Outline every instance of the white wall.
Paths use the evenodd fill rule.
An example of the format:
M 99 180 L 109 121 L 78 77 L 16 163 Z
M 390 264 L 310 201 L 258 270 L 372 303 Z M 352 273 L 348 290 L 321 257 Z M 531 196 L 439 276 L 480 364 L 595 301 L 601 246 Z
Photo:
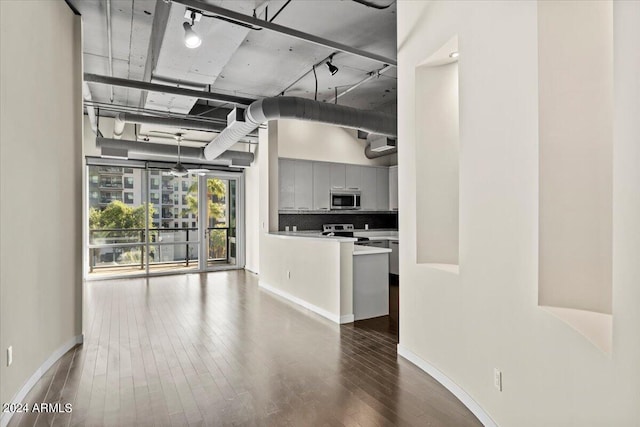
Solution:
M 81 29 L 80 20 L 63 1 L 0 1 L 1 24 L 0 29 L 1 51 L 0 70 L 1 104 L 0 111 L 0 160 L 1 192 L 0 217 L 1 239 L 0 272 L 0 346 L 2 358 L 0 365 L 0 402 L 10 402 L 32 375 L 58 350 L 64 349 L 81 335 L 82 237 L 82 106 Z M 13 345 L 13 365 L 6 367 L 6 348 Z
M 611 1 L 573 2 L 544 1 L 538 3 L 539 135 L 540 156 L 539 169 L 540 216 L 539 221 L 540 262 L 539 269 L 540 281 L 539 300 L 541 305 L 575 308 L 611 314 L 612 247 L 613 87 L 613 7 Z
M 343 128 L 324 124 L 297 120 L 278 120 L 278 153 L 279 157 L 366 165 L 389 165 L 396 164 L 396 155 L 391 155 L 374 159 L 367 159 L 364 154 L 365 141 L 358 139 L 356 130 Z
M 614 47 L 614 67 L 613 270 L 613 347 L 607 355 L 571 327 L 538 306 L 538 61 L 537 2 L 454 2 L 398 2 L 399 130 L 400 235 L 400 346 L 442 372 L 471 396 L 500 426 L 575 426 L 631 426 L 640 424 L 640 262 L 640 200 L 638 186 L 640 179 L 640 81 L 640 58 L 637 54 L 637 42 L 640 38 L 640 2 L 615 2 L 613 15 Z M 460 142 L 460 271 L 457 275 L 416 264 L 416 163 L 415 67 L 457 33 L 459 42 Z M 503 392 L 493 387 L 493 368 L 503 372 Z

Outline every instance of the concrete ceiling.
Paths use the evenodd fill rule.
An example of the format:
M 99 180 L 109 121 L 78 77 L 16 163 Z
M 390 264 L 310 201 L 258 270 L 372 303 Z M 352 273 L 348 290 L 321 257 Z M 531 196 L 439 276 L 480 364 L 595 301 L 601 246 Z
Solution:
M 165 83 L 254 98 L 276 96 L 311 69 L 313 65 L 334 52 L 330 49 L 288 37 L 265 29 L 253 30 L 214 18 L 204 17 L 193 27 L 204 40 L 198 49 L 187 49 L 183 43 L 184 6 L 159 0 L 111 0 L 113 69 L 114 77 Z M 272 22 L 390 58 L 396 58 L 396 5 L 390 0 L 371 0 L 387 9 L 376 9 L 351 0 L 292 0 Z M 84 72 L 109 76 L 106 14 L 106 0 L 70 0 L 83 16 Z M 324 64 L 317 68 L 318 100 L 330 100 L 337 87 L 339 92 L 367 77 L 369 73 L 381 68 L 383 64 L 344 53 L 336 53 L 333 62 L 340 70 L 332 77 Z M 395 111 L 397 83 L 394 68 L 340 98 L 337 103 L 359 108 Z M 145 94 L 138 90 L 114 87 L 114 104 L 187 114 L 191 110 L 206 111 L 205 102 L 193 99 L 157 93 Z M 271 19 L 287 0 L 218 0 L 207 2 L 251 16 L 255 8 L 258 19 Z M 309 73 L 287 91 L 287 95 L 313 98 L 315 89 L 314 73 Z M 90 87 L 94 101 L 110 104 L 109 86 L 91 83 Z M 220 103 L 208 102 L 210 107 L 231 107 Z

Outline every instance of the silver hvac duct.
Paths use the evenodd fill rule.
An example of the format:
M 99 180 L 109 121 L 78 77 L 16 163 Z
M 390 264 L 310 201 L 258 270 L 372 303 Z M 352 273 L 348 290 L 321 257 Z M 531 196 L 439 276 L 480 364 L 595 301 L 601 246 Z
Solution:
M 101 148 L 107 148 L 126 151 L 138 154 L 146 154 L 171 157 L 176 159 L 177 153 L 177 145 L 159 144 L 127 140 L 120 140 L 100 137 L 96 137 L 96 147 Z M 233 151 L 229 150 L 217 158 L 221 160 L 229 160 L 233 163 L 244 165 L 252 163 L 254 159 L 254 153 L 239 151 Z M 202 149 L 200 148 L 181 146 L 181 161 L 200 163 L 205 160 Z
M 157 117 L 131 113 L 118 113 L 115 118 L 114 129 L 114 138 L 119 140 L 122 136 L 125 123 L 132 123 L 164 126 L 175 127 L 183 129 L 188 129 L 215 132 L 221 132 L 224 128 L 224 124 L 220 124 L 211 122 L 177 118 Z
M 281 96 L 283 97 L 266 98 L 254 102 L 246 109 L 245 114 L 239 114 L 239 109 L 234 115 L 236 120 L 228 120 L 228 127 L 204 148 L 204 155 L 207 160 L 212 160 L 218 157 L 241 139 L 260 125 L 270 120 L 281 119 L 295 119 L 315 122 L 356 129 L 393 137 L 397 136 L 396 117 L 388 114 L 372 111 L 362 110 L 340 105 L 321 102 L 303 98 Z
M 98 133 L 97 119 L 94 107 L 90 105 L 86 106 L 88 116 L 93 133 L 97 135 Z M 92 98 L 89 86 L 86 82 L 83 82 L 83 97 L 85 101 L 91 102 Z
M 389 155 L 398 153 L 397 152 L 397 148 L 395 148 L 383 151 L 375 151 L 371 149 L 371 143 L 372 142 L 368 141 L 365 146 L 365 155 L 368 159 L 372 159 Z

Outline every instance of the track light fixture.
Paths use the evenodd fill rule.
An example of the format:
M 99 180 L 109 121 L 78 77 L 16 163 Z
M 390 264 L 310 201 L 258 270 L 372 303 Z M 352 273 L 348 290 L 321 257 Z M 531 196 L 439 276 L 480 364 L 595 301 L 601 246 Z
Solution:
M 195 22 L 199 20 L 201 14 L 194 11 L 187 10 L 185 17 L 191 20 L 191 23 L 187 22 L 183 22 L 183 26 L 185 33 L 184 38 L 184 42 L 186 47 L 192 49 L 199 47 L 202 43 L 202 40 L 198 34 L 193 30 L 193 26 Z
M 332 64 L 331 60 L 329 61 L 327 61 L 326 64 L 331 74 L 331 75 L 335 75 L 339 70 L 339 68 Z

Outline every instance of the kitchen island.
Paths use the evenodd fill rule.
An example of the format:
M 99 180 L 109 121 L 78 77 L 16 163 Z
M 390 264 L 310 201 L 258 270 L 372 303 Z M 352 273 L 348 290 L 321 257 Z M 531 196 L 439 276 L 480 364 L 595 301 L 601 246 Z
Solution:
M 358 257 L 385 256 L 388 264 L 389 249 L 359 246 L 353 245 L 358 239 L 353 237 L 324 236 L 319 232 L 297 231 L 299 232 L 274 232 L 264 233 L 261 237 L 259 286 L 267 290 L 314 312 L 336 323 L 350 323 L 354 321 L 354 264 L 359 263 Z M 397 231 L 390 230 L 383 232 L 389 237 L 397 237 Z M 361 233 L 376 233 L 373 231 L 357 230 Z M 383 278 L 388 281 L 388 272 Z M 381 249 L 385 252 L 377 252 Z
M 353 255 L 353 303 L 354 319 L 359 320 L 388 315 L 389 313 L 389 255 L 392 251 L 391 249 L 376 247 L 355 245 Z

